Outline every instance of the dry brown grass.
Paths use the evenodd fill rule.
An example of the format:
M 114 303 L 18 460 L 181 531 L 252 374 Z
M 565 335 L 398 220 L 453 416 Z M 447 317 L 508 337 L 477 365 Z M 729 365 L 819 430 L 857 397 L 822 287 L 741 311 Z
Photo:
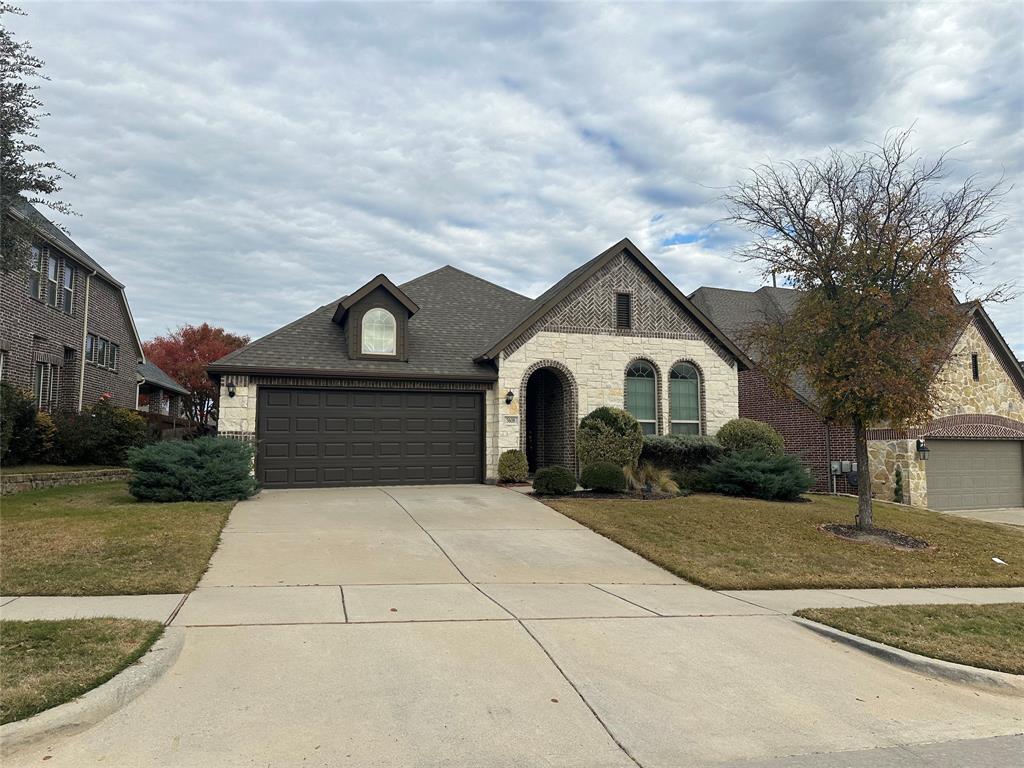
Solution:
M 875 524 L 928 541 L 930 548 L 918 551 L 901 551 L 872 544 L 852 542 L 817 530 L 823 523 L 852 522 L 856 511 L 856 498 L 812 496 L 805 502 L 774 502 L 703 494 L 660 501 L 641 501 L 621 499 L 555 499 L 547 502 L 550 506 L 673 573 L 701 585 L 719 589 L 1002 586 L 1024 586 L 1024 530 L 943 515 L 934 512 L 881 503 L 875 504 Z M 1004 566 L 992 562 L 993 555 L 1009 563 Z
M 938 659 L 1015 674 L 1024 674 L 1024 602 L 986 605 L 914 605 L 802 610 L 798 615 L 874 641 Z
M 192 590 L 206 568 L 234 502 L 140 503 L 130 496 L 124 483 L 104 483 L 21 493 L 4 498 L 0 518 L 0 593 L 7 595 L 97 595 L 174 593 Z
M 162 633 L 163 627 L 159 622 L 127 619 L 98 618 L 55 621 L 0 621 L 0 724 L 22 719 L 70 700 L 106 681 L 142 656 Z

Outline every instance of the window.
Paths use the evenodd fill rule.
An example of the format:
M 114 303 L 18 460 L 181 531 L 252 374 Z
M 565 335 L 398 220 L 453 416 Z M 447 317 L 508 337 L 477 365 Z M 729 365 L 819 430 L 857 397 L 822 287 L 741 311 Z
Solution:
M 8 354 L 6 350 L 0 350 L 0 381 L 4 380 L 4 375 L 7 369 L 8 363 Z
M 97 338 L 94 334 L 88 334 L 86 338 L 85 355 L 86 362 L 94 363 L 96 362 Z
M 70 315 L 73 311 L 73 302 L 74 286 L 75 270 L 72 264 L 65 260 L 64 265 L 62 306 L 64 312 Z
M 375 308 L 366 312 L 362 320 L 361 348 L 363 354 L 371 354 L 392 355 L 396 354 L 396 344 L 397 328 L 394 316 L 386 310 L 379 308 Z
M 40 295 L 42 251 L 37 247 L 32 245 L 31 250 L 30 272 L 27 292 L 30 297 L 38 299 Z
M 625 402 L 625 409 L 636 418 L 640 425 L 644 434 L 652 435 L 657 433 L 657 410 L 656 401 L 657 383 L 656 376 L 653 366 L 643 360 L 631 364 L 626 373 Z
M 631 295 L 627 293 L 615 293 L 616 301 L 616 328 L 620 330 L 628 330 L 632 328 Z
M 46 303 L 54 307 L 58 307 L 58 289 L 59 285 L 58 280 L 59 262 L 56 256 L 48 253 L 47 260 L 47 274 L 46 297 Z
M 58 369 L 56 365 L 45 363 L 36 363 L 35 393 L 37 405 L 40 410 L 46 411 L 52 409 L 56 404 Z
M 100 337 L 98 340 L 95 363 L 100 366 L 106 366 L 107 362 L 108 348 L 108 344 L 107 340 Z
M 108 354 L 107 367 L 116 372 L 118 366 L 119 348 L 118 344 L 109 343 L 108 348 Z
M 678 363 L 671 370 L 669 379 L 670 397 L 671 433 L 700 435 L 700 386 L 699 375 L 695 367 L 689 363 Z
M 979 365 L 979 359 L 977 353 L 971 353 L 971 363 L 972 377 L 974 381 L 979 381 L 980 374 Z

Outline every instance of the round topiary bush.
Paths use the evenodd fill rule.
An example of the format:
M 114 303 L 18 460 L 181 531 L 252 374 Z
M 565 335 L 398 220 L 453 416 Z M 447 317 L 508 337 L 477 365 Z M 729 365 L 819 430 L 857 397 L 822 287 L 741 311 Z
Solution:
M 736 452 L 757 451 L 770 456 L 781 456 L 784 451 L 784 444 L 782 435 L 767 423 L 745 418 L 737 418 L 726 423 L 719 430 L 716 436 L 718 441 L 725 449 Z
M 559 466 L 552 466 L 537 470 L 533 484 L 533 490 L 540 495 L 566 495 L 571 493 L 575 490 L 577 483 L 575 474 L 567 468 Z
M 580 483 L 584 488 L 603 493 L 620 493 L 625 491 L 627 483 L 622 468 L 609 462 L 597 462 L 584 468 L 581 474 Z
M 498 477 L 500 481 L 505 483 L 522 482 L 527 479 L 529 472 L 526 455 L 521 450 L 515 449 L 510 449 L 501 453 L 498 464 Z
M 580 423 L 577 434 L 577 451 L 582 467 L 601 462 L 607 462 L 619 467 L 636 466 L 643 447 L 643 435 L 640 425 L 632 415 L 621 409 L 606 407 L 601 407 L 588 414 Z

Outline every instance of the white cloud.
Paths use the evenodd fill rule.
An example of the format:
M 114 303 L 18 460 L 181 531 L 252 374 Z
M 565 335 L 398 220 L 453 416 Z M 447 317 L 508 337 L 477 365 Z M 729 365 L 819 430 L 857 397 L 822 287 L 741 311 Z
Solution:
M 28 4 L 29 17 L 10 22 L 17 35 L 32 41 L 52 80 L 40 91 L 50 113 L 41 136 L 50 156 L 78 173 L 64 194 L 84 216 L 67 221 L 74 238 L 126 284 L 141 332 L 148 336 L 185 322 L 207 321 L 259 336 L 348 291 L 382 270 L 399 282 L 448 262 L 532 295 L 622 236 L 631 236 L 687 293 L 702 284 L 757 287 L 752 269 L 729 258 L 743 235 L 721 224 L 720 190 L 763 159 L 817 155 L 830 144 L 855 147 L 916 121 L 916 144 L 928 155 L 960 143 L 957 168 L 1019 183 L 1024 166 L 1021 89 L 1023 13 L 1018 5 L 865 3 L 608 5 L 130 4 Z M 1015 190 L 1006 203 L 1012 224 L 988 251 L 992 279 L 1021 275 L 1022 193 Z M 1011 344 L 1024 357 L 1024 303 L 1020 300 L 991 310 Z

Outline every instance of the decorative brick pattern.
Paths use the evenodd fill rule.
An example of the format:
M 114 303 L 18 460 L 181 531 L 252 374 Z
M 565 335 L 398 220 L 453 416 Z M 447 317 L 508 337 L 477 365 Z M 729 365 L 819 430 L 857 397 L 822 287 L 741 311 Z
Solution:
M 628 361 L 623 371 L 623 400 L 625 405 L 625 395 L 626 381 L 630 369 L 635 363 L 642 362 L 646 363 L 653 368 L 655 376 L 656 393 L 655 398 L 655 435 L 666 435 L 665 419 L 664 394 L 666 388 L 663 384 L 664 375 L 656 363 L 644 356 L 637 356 Z
M 664 433 L 671 434 L 671 423 L 672 419 L 671 408 L 671 371 L 678 365 L 686 363 L 691 365 L 697 370 L 698 376 L 700 435 L 708 435 L 706 415 L 706 395 L 704 382 L 705 378 L 703 370 L 697 361 L 686 358 L 681 358 L 673 362 L 667 373 L 669 384 L 667 401 L 669 405 L 666 414 Z

